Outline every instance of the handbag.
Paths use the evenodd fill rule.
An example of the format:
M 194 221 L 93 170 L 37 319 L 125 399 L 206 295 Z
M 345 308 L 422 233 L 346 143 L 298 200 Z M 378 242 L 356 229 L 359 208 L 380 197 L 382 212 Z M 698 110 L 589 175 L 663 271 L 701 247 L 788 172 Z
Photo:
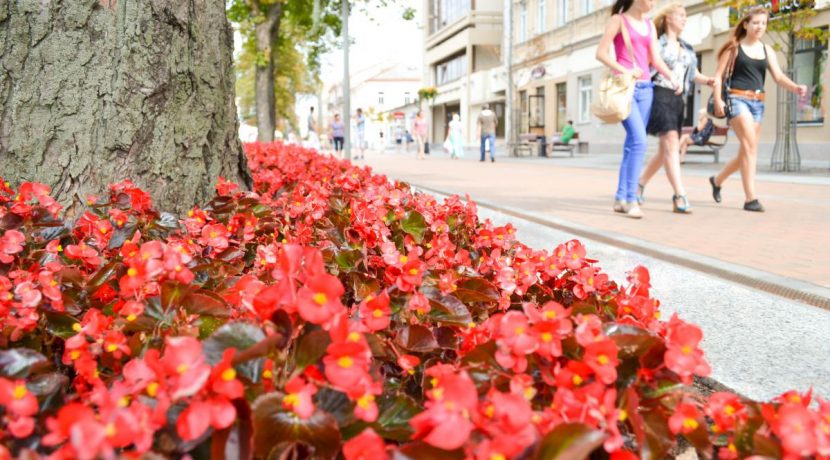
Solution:
M 607 123 L 618 123 L 629 117 L 636 83 L 635 77 L 630 72 L 617 75 L 608 70 L 601 80 L 599 86 L 598 96 L 591 107 L 592 113 L 601 120 Z M 621 33 L 627 49 L 633 63 L 639 64 L 633 49 L 625 20 L 621 18 L 623 22 L 621 26 Z
M 724 103 L 724 116 L 720 117 L 715 114 L 715 102 L 714 93 L 709 97 L 707 104 L 707 112 L 711 117 L 720 119 L 730 117 L 732 112 L 732 105 L 729 96 L 731 88 L 731 81 L 734 70 L 735 61 L 737 56 L 736 50 L 732 50 L 729 63 L 726 70 L 726 76 L 723 81 L 721 87 L 721 97 Z

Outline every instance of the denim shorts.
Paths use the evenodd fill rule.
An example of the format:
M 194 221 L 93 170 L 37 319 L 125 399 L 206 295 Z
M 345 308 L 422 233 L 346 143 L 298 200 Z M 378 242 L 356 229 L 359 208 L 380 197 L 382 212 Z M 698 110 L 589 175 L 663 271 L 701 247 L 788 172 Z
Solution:
M 763 101 L 754 100 L 738 96 L 730 95 L 729 98 L 732 109 L 729 118 L 731 120 L 744 113 L 749 113 L 756 123 L 761 123 L 764 114 L 765 106 Z

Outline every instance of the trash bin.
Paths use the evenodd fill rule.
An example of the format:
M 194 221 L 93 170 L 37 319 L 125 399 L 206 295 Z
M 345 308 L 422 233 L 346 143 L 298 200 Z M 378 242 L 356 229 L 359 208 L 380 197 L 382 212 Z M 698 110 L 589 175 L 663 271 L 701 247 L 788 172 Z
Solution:
M 547 146 L 546 137 L 543 135 L 539 135 L 541 136 L 537 136 L 537 143 L 539 147 L 539 150 L 538 155 L 541 157 L 545 157 L 548 155 L 546 154 Z

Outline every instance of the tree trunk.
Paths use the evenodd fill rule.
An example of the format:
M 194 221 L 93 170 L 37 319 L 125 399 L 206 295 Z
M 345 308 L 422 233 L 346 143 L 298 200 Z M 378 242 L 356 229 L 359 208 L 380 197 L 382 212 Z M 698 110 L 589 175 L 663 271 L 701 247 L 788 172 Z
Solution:
M 250 177 L 238 137 L 232 66 L 232 33 L 226 17 L 224 0 L 10 0 L 0 0 L 0 137 L 0 174 L 12 182 L 37 181 L 49 184 L 60 201 L 72 209 L 74 203 L 85 201 L 85 195 L 106 193 L 108 183 L 129 179 L 152 194 L 159 209 L 180 213 L 213 197 L 215 180 L 219 175 L 250 188 Z
M 261 142 L 273 142 L 276 119 L 275 108 L 274 79 L 274 58 L 275 54 L 272 49 L 272 45 L 275 45 L 283 9 L 282 3 L 277 3 L 270 6 L 265 14 L 265 20 L 257 24 L 255 30 L 256 38 L 257 60 L 255 78 L 255 94 L 257 125 L 257 140 Z

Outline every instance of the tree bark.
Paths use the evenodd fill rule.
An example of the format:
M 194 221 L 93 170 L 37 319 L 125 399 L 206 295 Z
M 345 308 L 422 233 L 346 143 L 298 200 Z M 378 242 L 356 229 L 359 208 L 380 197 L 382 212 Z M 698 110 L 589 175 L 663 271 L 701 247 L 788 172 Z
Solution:
M 216 178 L 221 176 L 250 188 L 250 177 L 238 137 L 232 66 L 232 32 L 226 17 L 224 0 L 10 0 L 0 0 L 0 161 L 0 175 L 13 182 L 36 181 L 50 185 L 57 198 L 67 206 L 84 201 L 87 194 L 105 194 L 108 184 L 129 178 L 153 195 L 159 209 L 180 213 L 211 198 Z
M 276 44 L 283 8 L 282 3 L 271 4 L 265 14 L 265 20 L 257 24 L 255 31 L 256 37 L 257 63 L 255 73 L 255 93 L 257 124 L 257 140 L 261 142 L 273 142 L 276 124 L 274 84 L 274 71 L 275 61 L 272 46 Z M 254 9 L 255 14 L 259 14 L 260 10 Z

